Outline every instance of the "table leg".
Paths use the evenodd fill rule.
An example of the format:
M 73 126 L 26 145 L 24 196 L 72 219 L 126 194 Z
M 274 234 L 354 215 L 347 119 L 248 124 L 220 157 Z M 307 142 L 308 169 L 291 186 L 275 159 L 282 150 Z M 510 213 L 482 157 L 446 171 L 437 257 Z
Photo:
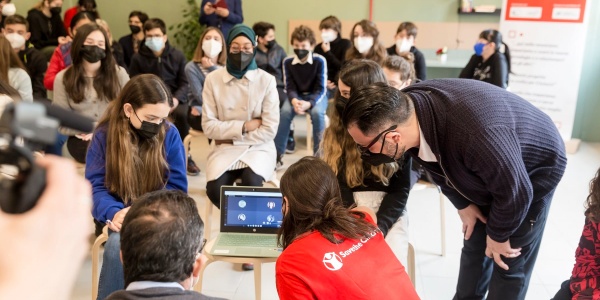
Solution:
M 254 263 L 254 272 L 255 292 L 255 298 L 256 300 L 260 300 L 261 298 L 261 281 L 262 275 L 261 271 L 262 265 L 261 263 Z

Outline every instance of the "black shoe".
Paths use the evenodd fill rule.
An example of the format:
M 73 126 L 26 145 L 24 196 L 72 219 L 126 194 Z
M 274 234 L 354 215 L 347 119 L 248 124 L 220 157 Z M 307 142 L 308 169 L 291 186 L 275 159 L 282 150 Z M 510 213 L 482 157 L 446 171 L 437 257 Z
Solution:
M 255 270 L 254 269 L 254 267 L 252 263 L 243 263 L 242 266 L 242 270 L 247 271 Z
M 191 156 L 188 157 L 187 170 L 187 175 L 194 176 L 196 176 L 200 174 L 200 168 L 196 165 Z
M 288 139 L 286 147 L 285 153 L 290 154 L 295 152 L 295 144 L 294 133 L 294 129 L 291 129 L 289 133 Z
M 276 163 L 276 167 L 275 169 L 276 171 L 282 169 L 283 167 L 283 160 L 282 162 L 283 155 L 279 154 L 277 156 Z

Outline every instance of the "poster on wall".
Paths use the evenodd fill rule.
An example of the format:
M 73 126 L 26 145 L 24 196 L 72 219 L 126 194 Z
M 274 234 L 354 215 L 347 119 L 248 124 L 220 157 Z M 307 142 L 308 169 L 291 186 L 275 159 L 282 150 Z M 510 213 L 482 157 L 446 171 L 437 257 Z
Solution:
M 573 128 L 586 38 L 588 16 L 586 12 L 588 6 L 586 0 L 504 0 L 500 28 L 505 43 L 509 46 L 511 57 L 512 75 L 510 73 L 509 90 L 529 101 L 549 115 L 556 125 L 565 141 L 570 140 Z

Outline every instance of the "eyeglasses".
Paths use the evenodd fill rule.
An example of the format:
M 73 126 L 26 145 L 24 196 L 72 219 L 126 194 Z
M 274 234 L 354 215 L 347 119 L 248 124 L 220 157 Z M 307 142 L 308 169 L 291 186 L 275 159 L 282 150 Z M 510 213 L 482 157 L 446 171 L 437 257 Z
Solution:
M 198 253 L 202 253 L 204 247 L 205 247 L 207 241 L 208 240 L 204 238 L 202 241 L 200 249 L 199 249 Z
M 362 145 L 357 144 L 357 149 L 359 150 L 360 154 L 364 156 L 367 155 L 367 156 L 371 154 L 369 150 L 370 146 L 371 148 L 383 135 L 384 140 L 381 148 L 383 151 L 383 147 L 385 142 L 385 136 L 390 132 L 396 129 L 398 125 L 394 125 L 378 134 L 366 147 L 360 146 Z
M 251 43 L 247 43 L 243 45 L 242 45 L 236 43 L 232 43 L 230 47 L 230 52 L 234 54 L 236 54 L 242 51 L 246 53 L 252 53 L 254 49 L 253 45 Z

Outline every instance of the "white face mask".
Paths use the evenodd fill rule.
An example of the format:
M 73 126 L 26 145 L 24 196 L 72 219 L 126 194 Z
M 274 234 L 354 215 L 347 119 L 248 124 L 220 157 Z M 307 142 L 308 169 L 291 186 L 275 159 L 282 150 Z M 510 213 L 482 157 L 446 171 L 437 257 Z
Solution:
M 19 49 L 24 46 L 26 41 L 24 37 L 17 33 L 8 33 L 10 34 L 6 34 L 5 37 L 10 43 L 12 48 L 15 49 Z
M 221 53 L 222 49 L 222 42 L 217 41 L 213 39 L 209 39 L 211 40 L 204 40 L 202 44 L 202 49 L 205 55 L 210 58 L 213 58 L 217 56 Z
M 7 3 L 9 4 L 5 4 L 2 9 L 2 15 L 5 16 L 11 16 L 15 14 L 16 12 L 16 8 L 14 3 Z
M 373 45 L 374 41 L 373 37 L 356 37 L 354 40 L 354 45 L 358 52 L 362 54 L 366 53 L 370 50 Z
M 321 32 L 321 37 L 324 43 L 329 43 L 333 41 L 337 38 L 337 32 L 331 29 L 323 29 Z
M 398 39 L 396 42 L 396 48 L 399 53 L 407 52 L 410 51 L 410 50 L 412 46 L 412 42 L 408 40 L 410 39 L 405 38 L 401 39 Z
M 165 43 L 162 37 L 154 37 L 150 38 L 147 38 L 145 42 L 145 45 L 151 50 L 155 52 L 159 52 L 160 51 L 164 48 L 165 44 Z

